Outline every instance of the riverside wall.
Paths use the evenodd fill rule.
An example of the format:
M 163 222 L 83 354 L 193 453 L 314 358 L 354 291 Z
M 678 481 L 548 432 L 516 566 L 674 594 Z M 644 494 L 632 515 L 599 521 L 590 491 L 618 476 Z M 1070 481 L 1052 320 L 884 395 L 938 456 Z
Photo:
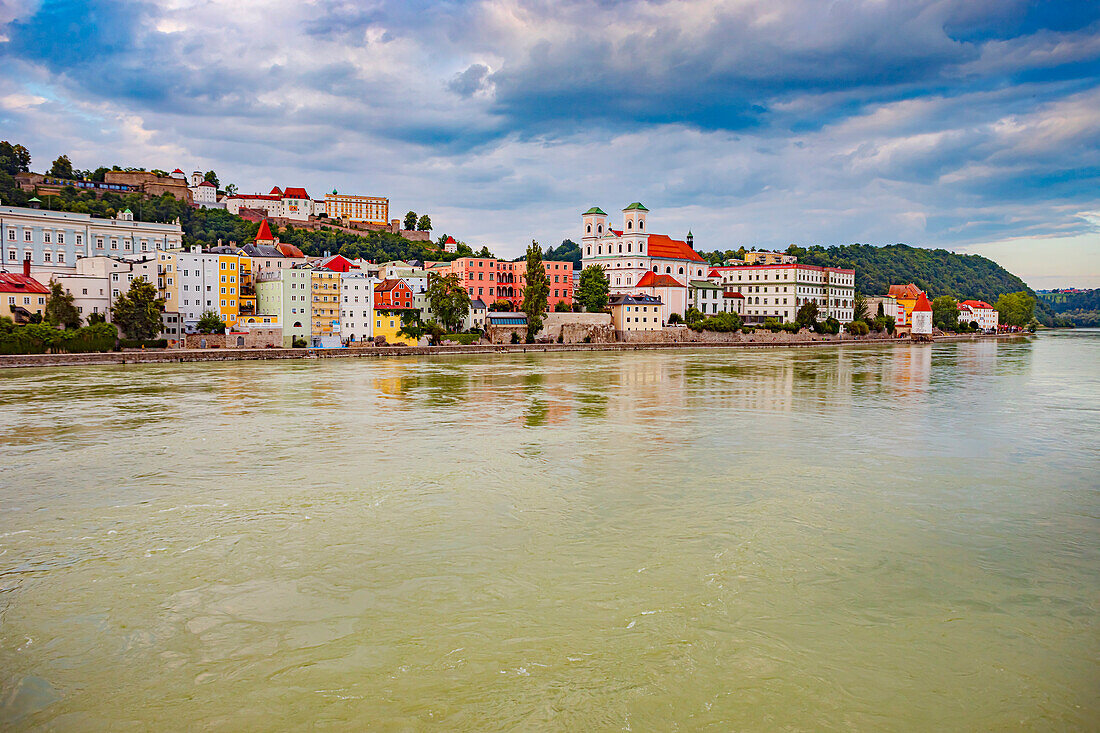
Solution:
M 763 348 L 836 346 L 848 347 L 912 343 L 907 339 L 859 338 L 815 335 L 815 339 L 797 339 L 797 334 L 768 334 L 774 336 L 792 336 L 795 340 L 741 340 L 639 343 L 620 342 L 604 343 L 584 343 L 484 344 L 444 346 L 392 346 L 332 349 L 297 349 L 277 348 L 134 350 L 100 353 L 60 354 L 0 355 L 0 368 L 95 365 L 100 364 L 136 364 L 298 359 L 359 358 L 381 358 L 403 356 L 436 356 L 502 353 L 532 353 L 598 351 L 631 351 L 694 348 Z M 936 342 L 1025 338 L 1025 334 L 988 335 L 969 334 L 937 337 Z

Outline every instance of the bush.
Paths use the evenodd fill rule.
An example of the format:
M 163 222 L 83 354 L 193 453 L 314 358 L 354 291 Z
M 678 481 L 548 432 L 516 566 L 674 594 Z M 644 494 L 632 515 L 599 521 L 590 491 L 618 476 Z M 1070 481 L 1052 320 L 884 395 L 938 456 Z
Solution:
M 764 328 L 774 333 L 779 332 L 781 328 L 781 324 L 773 317 L 767 317 L 764 322 Z
M 566 313 L 571 311 L 571 305 L 563 301 L 559 301 L 554 308 L 554 312 L 562 313 Z
M 667 321 L 668 325 L 674 325 L 683 323 L 683 317 L 678 313 L 672 313 L 669 317 Z
M 780 329 L 785 332 L 793 334 L 797 334 L 801 330 L 801 326 L 795 322 L 790 322 L 788 323 L 781 324 Z
M 511 344 L 520 344 L 521 339 L 517 331 L 513 331 L 511 335 Z
M 292 339 L 292 348 L 304 348 L 308 345 L 306 339 L 300 337 L 296 337 Z M 377 337 L 382 339 L 384 343 L 384 337 Z
M 469 345 L 474 343 L 480 339 L 480 333 L 473 332 L 471 333 L 454 333 L 444 334 L 442 338 L 444 340 L 454 341 L 464 345 Z
M 745 326 L 740 330 L 744 334 L 751 334 L 755 333 L 755 328 L 753 327 Z
M 572 312 L 577 313 L 583 312 L 583 305 L 578 302 L 574 302 L 571 307 Z
M 850 322 L 846 327 L 848 332 L 855 336 L 860 336 L 867 335 L 870 331 L 868 324 L 861 320 Z
M 51 326 L 42 324 L 16 325 L 9 319 L 4 318 L 0 320 L 0 354 L 75 353 L 104 352 L 113 350 L 117 339 L 117 330 L 113 324 L 101 323 L 67 331 L 61 331 Z

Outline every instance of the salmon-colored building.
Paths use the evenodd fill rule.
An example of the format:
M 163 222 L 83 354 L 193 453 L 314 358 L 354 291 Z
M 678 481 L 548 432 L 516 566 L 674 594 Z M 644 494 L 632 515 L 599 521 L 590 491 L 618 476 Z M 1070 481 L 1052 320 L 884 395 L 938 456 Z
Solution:
M 375 285 L 375 309 L 410 309 L 414 307 L 412 290 L 403 279 L 387 279 Z
M 493 258 L 461 257 L 447 264 L 434 267 L 430 270 L 441 275 L 456 274 L 472 299 L 480 299 L 488 304 L 501 300 L 509 301 L 516 310 L 522 305 L 524 289 L 526 285 L 526 261 L 510 262 Z M 549 282 L 548 305 L 551 310 L 561 301 L 570 306 L 573 301 L 573 266 L 572 262 L 544 261 L 543 265 Z

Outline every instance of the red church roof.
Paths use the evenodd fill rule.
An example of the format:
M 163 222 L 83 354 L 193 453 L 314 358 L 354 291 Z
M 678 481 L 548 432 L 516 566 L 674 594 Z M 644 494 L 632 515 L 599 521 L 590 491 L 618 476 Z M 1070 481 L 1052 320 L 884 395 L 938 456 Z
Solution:
M 965 305 L 972 308 L 983 309 L 993 309 L 995 307 L 984 301 L 978 300 L 967 300 L 962 302 L 958 305 Z
M 665 235 L 655 234 L 649 234 L 647 254 L 652 257 L 687 260 L 701 262 L 706 261 L 682 240 L 675 240 Z
M 648 271 L 638 280 L 637 287 L 685 287 L 681 283 L 671 276 L 667 274 L 660 274 Z
M 203 186 L 214 187 L 214 184 L 209 181 L 204 181 L 199 184 L 199 186 Z
M 932 312 L 932 307 L 925 294 L 921 292 L 917 299 L 913 309 L 914 312 Z
M 888 292 L 888 296 L 897 299 L 915 299 L 923 292 L 918 287 L 911 283 L 904 285 L 891 285 Z
M 261 223 L 257 234 L 254 241 L 272 241 L 275 239 L 265 218 Z

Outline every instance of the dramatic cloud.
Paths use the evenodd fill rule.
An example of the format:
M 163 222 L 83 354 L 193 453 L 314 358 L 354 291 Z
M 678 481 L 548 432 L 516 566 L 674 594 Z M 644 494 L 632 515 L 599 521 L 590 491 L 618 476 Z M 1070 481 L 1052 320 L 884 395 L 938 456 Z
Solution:
M 135 2 L 128 0 L 0 0 L 0 121 L 4 137 L 28 144 L 40 169 L 62 152 L 87 169 L 105 163 L 166 168 L 213 168 L 246 191 L 280 184 L 390 195 L 394 211 L 428 211 L 440 229 L 514 256 L 533 236 L 548 244 L 578 233 L 578 212 L 595 203 L 612 208 L 641 199 L 652 209 L 655 227 L 682 235 L 690 226 L 702 248 L 848 242 L 905 242 L 999 254 L 1052 247 L 1079 254 L 1079 266 L 1065 270 L 1066 282 L 1100 284 L 1100 234 L 1084 212 L 1100 211 L 1100 9 L 1096 2 L 992 0 L 483 0 L 292 3 L 285 0 Z M 1055 277 L 1029 268 L 1028 257 L 1007 256 L 1023 276 Z

